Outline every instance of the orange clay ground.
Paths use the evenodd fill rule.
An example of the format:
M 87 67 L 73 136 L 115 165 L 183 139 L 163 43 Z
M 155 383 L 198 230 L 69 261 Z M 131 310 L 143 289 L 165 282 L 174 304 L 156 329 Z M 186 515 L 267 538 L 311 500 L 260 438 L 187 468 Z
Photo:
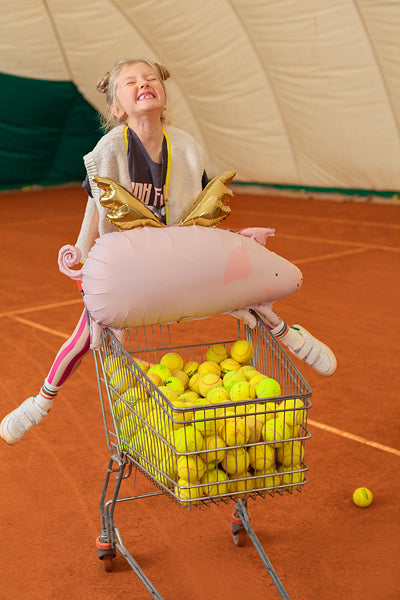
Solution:
M 290 323 L 301 323 L 332 347 L 338 358 L 338 372 L 326 379 L 304 364 L 295 362 L 313 389 L 309 426 L 312 438 L 305 443 L 309 482 L 301 492 L 248 502 L 252 525 L 291 600 L 397 600 L 400 596 L 399 476 L 400 456 L 400 308 L 400 207 L 392 205 L 236 194 L 224 227 L 275 226 L 277 236 L 268 239 L 267 247 L 300 266 L 305 278 L 299 293 L 274 305 L 276 310 Z M 94 542 L 100 532 L 99 502 L 109 456 L 101 414 L 93 357 L 89 355 L 60 393 L 49 416 L 14 447 L 0 443 L 2 577 L 0 600 L 145 600 L 151 597 L 121 555 L 115 559 L 113 573 L 104 572 Z M 79 187 L 0 194 L 1 303 L 0 310 L 0 405 L 1 417 L 30 395 L 37 392 L 61 343 L 70 335 L 81 312 L 82 302 L 75 283 L 57 271 L 58 248 L 76 239 L 87 198 Z M 230 532 L 233 503 L 188 511 L 162 496 L 117 504 L 115 520 L 126 545 L 165 600 L 276 600 L 280 597 L 253 545 L 235 546 Z M 354 488 L 367 485 L 375 495 L 370 508 L 357 508 L 351 500 Z M 153 491 L 151 483 L 139 475 L 133 488 L 133 477 L 123 483 L 124 495 Z M 199 331 L 206 337 L 215 320 L 199 322 Z

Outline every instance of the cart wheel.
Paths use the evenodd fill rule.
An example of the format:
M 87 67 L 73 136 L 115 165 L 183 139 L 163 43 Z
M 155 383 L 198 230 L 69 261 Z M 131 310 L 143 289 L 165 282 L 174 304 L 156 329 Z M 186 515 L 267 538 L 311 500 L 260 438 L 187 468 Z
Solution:
M 112 572 L 113 570 L 113 556 L 110 554 L 105 554 L 101 559 L 103 563 L 103 567 L 106 572 Z
M 239 546 L 243 546 L 246 544 L 247 538 L 247 533 L 244 528 L 242 528 L 235 532 L 232 531 L 232 534 L 235 545 Z

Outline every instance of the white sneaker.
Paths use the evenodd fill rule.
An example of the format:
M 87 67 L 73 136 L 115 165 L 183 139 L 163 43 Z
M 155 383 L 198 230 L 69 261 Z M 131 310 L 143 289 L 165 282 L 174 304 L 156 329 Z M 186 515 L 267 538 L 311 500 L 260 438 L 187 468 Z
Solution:
M 298 359 L 303 360 L 314 368 L 320 375 L 329 376 L 335 372 L 337 365 L 336 357 L 331 349 L 316 338 L 302 326 L 297 324 L 290 326 L 287 334 L 280 339 Z
M 4 417 L 0 425 L 0 437 L 4 439 L 10 445 L 17 443 L 32 427 L 40 422 L 48 413 L 36 403 L 37 396 L 28 398 L 20 406 Z

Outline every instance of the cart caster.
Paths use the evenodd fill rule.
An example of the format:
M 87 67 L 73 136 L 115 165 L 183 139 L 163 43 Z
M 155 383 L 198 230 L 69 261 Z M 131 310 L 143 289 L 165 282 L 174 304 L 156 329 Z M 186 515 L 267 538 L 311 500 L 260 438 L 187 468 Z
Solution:
M 234 514 L 232 517 L 232 525 L 231 523 L 232 530 L 232 534 L 234 543 L 238 546 L 242 546 L 246 544 L 247 538 L 247 533 L 245 529 L 241 520 Z
M 116 551 L 112 546 L 110 542 L 105 541 L 101 541 L 101 537 L 96 538 L 96 543 L 98 554 L 98 558 L 102 561 L 104 570 L 107 572 L 111 572 L 113 569 L 113 560 L 116 555 Z

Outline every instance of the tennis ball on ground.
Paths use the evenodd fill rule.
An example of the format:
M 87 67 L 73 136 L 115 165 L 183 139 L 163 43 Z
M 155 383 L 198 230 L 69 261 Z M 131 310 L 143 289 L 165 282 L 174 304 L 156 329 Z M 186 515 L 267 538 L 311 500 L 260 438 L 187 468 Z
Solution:
M 221 463 L 222 468 L 229 474 L 238 473 L 246 473 L 250 466 L 250 457 L 248 451 L 243 447 L 238 448 L 231 448 L 226 450 L 226 454 Z
M 209 374 L 213 373 L 219 376 L 221 375 L 221 370 L 218 364 L 218 363 L 211 361 L 205 361 L 199 365 L 198 370 L 197 372 L 203 374 L 201 375 Z
M 369 488 L 361 487 L 356 489 L 353 493 L 353 501 L 356 506 L 361 507 L 368 507 L 372 503 L 373 499 L 373 495 Z
M 202 494 L 202 488 L 198 487 L 197 485 L 193 485 L 189 482 L 182 479 L 178 479 L 177 485 L 175 485 L 174 490 L 175 494 L 182 503 L 182 504 L 186 506 L 190 506 L 197 503 L 197 501 L 201 498 Z
M 218 364 L 220 364 L 222 360 L 224 360 L 228 358 L 228 352 L 223 344 L 216 344 L 209 347 L 206 353 L 206 357 L 208 361 L 212 361 Z
M 218 432 L 225 441 L 228 446 L 242 446 L 246 444 L 248 440 L 250 433 L 246 424 L 246 420 L 244 417 L 228 418 L 222 428 Z
M 238 340 L 233 343 L 230 349 L 230 355 L 233 359 L 242 364 L 248 363 L 251 359 L 253 357 L 254 351 L 252 344 L 246 340 Z
M 227 357 L 229 358 L 222 360 L 219 364 L 221 371 L 221 377 L 225 374 L 230 371 L 236 371 L 240 369 L 242 365 L 237 361 L 232 358 Z
M 126 368 L 124 363 L 122 359 L 118 356 L 112 355 L 111 354 L 105 357 L 103 364 L 105 373 L 110 377 L 114 372 L 115 371 L 120 368 Z
M 228 371 L 223 377 L 223 384 L 226 388 L 230 390 L 234 384 L 241 381 L 244 382 L 246 381 L 245 376 L 239 371 Z
M 136 379 L 133 373 L 126 367 L 122 367 L 116 369 L 112 374 L 110 380 L 110 384 L 115 390 L 118 394 L 122 394 L 135 385 Z
M 203 450 L 204 444 L 204 439 L 201 433 L 192 425 L 186 425 L 174 431 L 173 440 L 173 444 L 178 453 L 187 453 L 199 451 Z
M 256 394 L 258 398 L 266 398 L 273 397 L 281 395 L 281 387 L 279 383 L 274 379 L 266 377 L 259 382 L 256 388 Z
M 196 455 L 192 455 L 188 456 L 182 456 L 178 458 L 177 463 L 177 473 L 179 478 L 187 481 L 193 483 L 200 480 L 204 474 L 207 468 L 206 465 L 200 457 Z
M 254 388 L 250 384 L 250 383 L 245 380 L 234 383 L 230 389 L 230 399 L 235 402 L 250 399 L 254 399 L 256 396 Z
M 212 463 L 216 464 L 222 461 L 226 454 L 226 444 L 224 440 L 216 433 L 207 435 L 204 439 L 204 447 L 205 451 L 201 455 L 203 460 L 207 463 Z
M 165 382 L 165 379 L 171 376 L 171 370 L 166 366 L 159 363 L 150 367 L 147 373 L 149 375 L 155 373 L 161 377 L 162 381 Z
M 200 481 L 201 484 L 208 484 L 203 486 L 203 492 L 205 496 L 212 496 L 223 495 L 228 493 L 228 475 L 221 469 L 217 467 L 207 470 L 203 476 Z
M 294 441 L 292 442 L 285 442 L 281 446 L 277 448 L 276 455 L 278 461 L 285 466 L 291 466 L 293 469 L 299 466 L 304 457 L 304 448 L 302 444 L 298 441 Z
M 265 441 L 270 443 L 274 443 L 276 448 L 282 445 L 283 441 L 291 438 L 291 433 L 290 429 L 284 422 L 280 417 L 268 420 L 264 425 L 262 432 L 262 436 Z
M 167 367 L 171 372 L 175 370 L 179 370 L 183 368 L 184 364 L 184 360 L 178 353 L 174 352 L 168 352 L 162 356 L 161 361 L 160 359 L 160 364 Z
M 206 373 L 208 374 L 203 374 L 198 384 L 199 392 L 203 397 L 207 397 L 208 393 L 214 388 L 222 385 L 222 381 L 218 374 L 214 373 Z
M 189 378 L 197 372 L 199 365 L 200 364 L 196 361 L 189 361 L 184 364 L 184 365 L 182 370 L 187 374 Z
M 254 470 L 263 472 L 267 471 L 273 467 L 275 462 L 275 455 L 274 451 L 272 447 L 266 444 L 260 444 L 260 445 L 249 446 L 248 452 L 250 463 Z
M 248 471 L 244 473 L 233 473 L 229 475 L 229 482 L 228 487 L 229 493 L 234 495 L 237 498 L 243 498 L 254 489 L 254 480 L 252 477 L 251 473 Z
M 183 383 L 179 378 L 172 375 L 164 380 L 164 386 L 166 386 L 172 389 L 177 392 L 178 395 L 182 394 L 185 390 L 185 387 Z
M 206 398 L 209 404 L 216 404 L 226 402 L 230 400 L 230 394 L 228 389 L 221 385 L 220 385 L 211 389 L 207 394 Z

